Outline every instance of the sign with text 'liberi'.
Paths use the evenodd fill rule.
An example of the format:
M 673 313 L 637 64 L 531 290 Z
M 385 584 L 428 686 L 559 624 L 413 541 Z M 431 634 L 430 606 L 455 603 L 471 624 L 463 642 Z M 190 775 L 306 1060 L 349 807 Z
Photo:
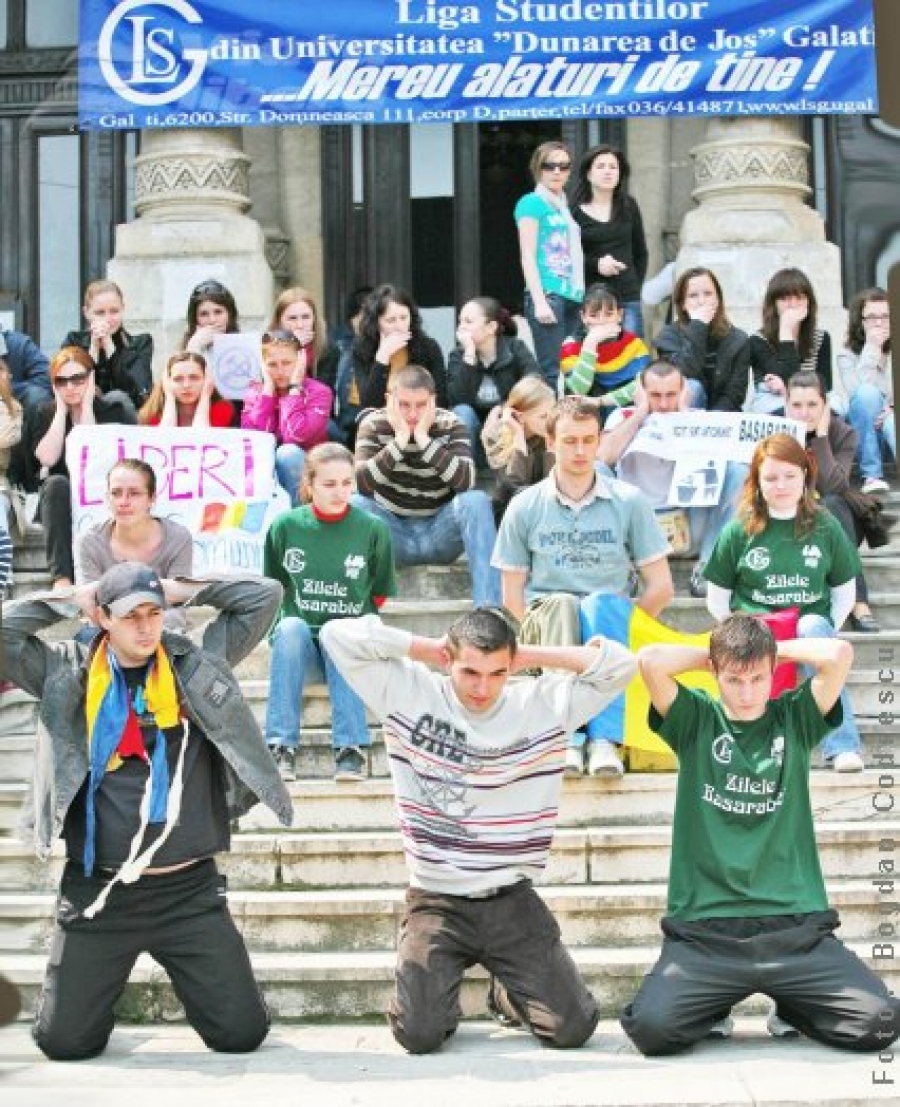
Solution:
M 86 129 L 344 123 L 460 122 L 657 115 L 877 114 L 872 0 L 625 0 L 619 2 L 500 0 L 454 5 L 431 0 L 341 0 L 325 6 L 306 0 L 81 0 L 79 83 L 80 123 Z

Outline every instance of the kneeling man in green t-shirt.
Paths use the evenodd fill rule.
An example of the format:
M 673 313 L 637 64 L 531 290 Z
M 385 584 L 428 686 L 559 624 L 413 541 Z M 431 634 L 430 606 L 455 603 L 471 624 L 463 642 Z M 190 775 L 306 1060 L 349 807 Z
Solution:
M 732 615 L 712 631 L 708 649 L 683 646 L 651 646 L 639 651 L 639 667 L 651 698 L 650 725 L 678 754 L 679 768 L 663 946 L 659 960 L 623 1013 L 621 1025 L 642 1053 L 653 1056 L 679 1052 L 708 1035 L 729 1036 L 731 1007 L 753 993 L 765 993 L 776 1002 L 768 1027 L 777 1037 L 801 1033 L 834 1047 L 858 1051 L 883 1051 L 900 1035 L 900 1005 L 880 979 L 834 936 L 839 916 L 828 905 L 814 834 L 808 779 L 811 751 L 843 719 L 839 696 L 852 662 L 852 646 L 840 639 L 808 639 L 776 643 L 768 627 L 750 615 Z M 815 674 L 795 690 L 770 699 L 775 660 L 805 663 Z M 709 667 L 719 683 L 721 701 L 677 683 L 677 675 Z

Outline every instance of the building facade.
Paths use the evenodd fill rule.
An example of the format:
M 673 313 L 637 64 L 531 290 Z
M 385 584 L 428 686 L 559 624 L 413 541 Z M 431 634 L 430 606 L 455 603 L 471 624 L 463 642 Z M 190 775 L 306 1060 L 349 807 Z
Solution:
M 161 356 L 178 345 L 189 288 L 205 277 L 219 277 L 234 288 L 245 325 L 262 326 L 276 289 L 301 283 L 320 295 L 328 320 L 338 320 L 347 293 L 357 286 L 387 280 L 409 288 L 425 311 L 428 326 L 445 347 L 453 340 L 455 307 L 472 294 L 491 293 L 513 308 L 521 299 L 522 283 L 512 211 L 517 198 L 532 186 L 526 169 L 532 148 L 549 138 L 562 138 L 578 153 L 601 141 L 624 146 L 632 165 L 632 190 L 644 213 L 653 273 L 681 247 L 683 260 L 709 259 L 714 268 L 740 258 L 723 282 L 737 322 L 752 326 L 761 283 L 781 263 L 815 266 L 814 276 L 830 283 L 823 297 L 834 331 L 840 304 L 861 286 L 885 282 L 900 250 L 900 212 L 895 185 L 900 133 L 879 120 L 859 117 L 782 121 L 734 120 L 709 125 L 702 119 L 278 128 L 213 131 L 78 133 L 76 103 L 77 4 L 70 0 L 0 0 L 0 312 L 51 351 L 78 321 L 81 290 L 88 281 L 110 273 L 126 288 L 128 326 L 154 331 Z M 754 249 L 758 256 L 746 289 L 736 279 Z M 789 231 L 767 233 L 779 221 L 792 226 Z

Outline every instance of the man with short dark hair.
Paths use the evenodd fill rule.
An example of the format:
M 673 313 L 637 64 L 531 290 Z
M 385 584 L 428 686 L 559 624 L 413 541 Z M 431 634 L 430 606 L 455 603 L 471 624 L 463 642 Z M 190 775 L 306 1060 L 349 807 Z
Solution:
M 639 376 L 633 407 L 616 409 L 607 421 L 600 459 L 617 473 L 621 479 L 641 489 L 657 512 L 670 514 L 669 495 L 675 462 L 642 452 L 623 459 L 625 453 L 650 415 L 668 415 L 689 410 L 689 382 L 675 365 L 663 360 L 657 360 L 645 368 Z M 707 587 L 703 572 L 719 534 L 727 522 L 734 517 L 749 468 L 745 463 L 728 460 L 717 503 L 710 506 L 691 506 L 686 509 L 691 541 L 691 550 L 699 560 L 691 573 L 690 594 L 697 599 L 706 595 Z M 714 465 L 710 472 L 715 480 Z
M 50 958 L 32 1032 L 38 1045 L 50 1059 L 75 1060 L 95 1056 L 104 1050 L 114 1025 L 113 1008 L 140 953 L 146 951 L 167 971 L 190 1023 L 212 1050 L 242 1053 L 256 1048 L 268 1033 L 268 1015 L 242 939 L 228 911 L 223 878 L 217 872 L 213 855 L 229 849 L 231 821 L 262 801 L 288 826 L 292 817 L 290 799 L 231 670 L 267 633 L 281 600 L 281 585 L 265 578 L 219 580 L 210 583 L 163 581 L 148 566 L 124 561 L 110 568 L 96 583 L 65 593 L 45 593 L 4 607 L 2 629 L 5 672 L 40 702 L 30 827 L 38 857 L 47 860 L 56 837 L 64 838 L 66 856 Z M 37 632 L 77 613 L 68 596 L 96 611 L 101 630 L 85 660 L 74 643 L 46 643 Z M 163 610 L 175 601 L 219 608 L 219 616 L 204 630 L 203 647 L 163 629 Z
M 751 615 L 736 614 L 712 631 L 708 649 L 689 646 L 647 646 L 638 655 L 639 667 L 651 697 L 650 724 L 678 755 L 679 765 L 663 948 L 659 960 L 622 1016 L 622 1027 L 646 1055 L 674 1054 L 707 1036 L 730 1037 L 732 1005 L 759 991 L 776 1001 L 768 1027 L 776 1038 L 802 1034 L 834 1047 L 863 1052 L 887 1049 L 900 1033 L 900 1003 L 865 965 L 833 935 L 839 924 L 837 912 L 829 908 L 815 840 L 809 790 L 810 751 L 842 720 L 839 696 L 853 660 L 852 646 L 839 639 L 806 639 L 776 643 L 770 629 Z M 795 690 L 771 699 L 775 660 L 812 665 L 815 674 Z M 717 679 L 721 701 L 676 681 L 682 673 L 710 669 Z
M 580 647 L 517 646 L 515 629 L 504 612 L 482 607 L 462 617 L 443 639 L 423 638 L 383 624 L 376 616 L 332 621 L 321 630 L 325 645 L 344 678 L 383 722 L 410 882 L 398 951 L 395 993 L 388 1012 L 395 1038 L 411 1053 L 433 1052 L 455 1031 L 460 1016 L 459 995 L 464 969 L 479 962 L 495 976 L 488 1002 L 496 1017 L 526 1025 L 543 1043 L 561 1048 L 580 1046 L 590 1037 L 598 1020 L 597 1006 L 560 939 L 559 927 L 531 884 L 546 866 L 557 814 L 567 735 L 608 703 L 629 681 L 635 672 L 634 658 L 625 648 L 599 637 Z M 511 675 L 537 665 L 558 671 L 510 683 Z
M 465 550 L 471 574 L 474 604 L 500 603 L 499 576 L 489 563 L 496 533 L 490 497 L 474 487 L 476 474 L 467 428 L 453 413 L 436 408 L 435 387 L 431 374 L 422 366 L 408 365 L 393 376 L 384 409 L 370 413 L 360 425 L 355 447 L 358 505 L 384 519 L 390 527 L 396 566 L 453 563 Z
M 547 478 L 514 496 L 502 521 L 492 563 L 501 570 L 504 604 L 522 623 L 522 641 L 565 646 L 582 640 L 581 617 L 590 598 L 605 593 L 628 597 L 633 569 L 639 574 L 644 589 L 634 602 L 654 618 L 670 601 L 674 592 L 668 561 L 669 545 L 646 498 L 635 487 L 600 474 L 596 468 L 597 453 L 602 441 L 596 405 L 583 397 L 567 396 L 551 412 L 547 426 L 549 447 L 555 456 L 555 466 Z M 591 775 L 620 776 L 623 770 L 618 750 L 624 740 L 621 718 L 592 721 L 587 740 L 583 731 L 572 736 L 565 769 L 570 776 Z

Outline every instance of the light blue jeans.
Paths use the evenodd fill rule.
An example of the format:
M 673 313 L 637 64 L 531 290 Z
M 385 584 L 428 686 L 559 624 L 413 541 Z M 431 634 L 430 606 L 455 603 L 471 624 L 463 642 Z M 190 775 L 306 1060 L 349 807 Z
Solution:
M 719 502 L 715 506 L 689 508 L 688 513 L 691 535 L 692 546 L 699 546 L 698 558 L 701 564 L 705 564 L 709 559 L 719 534 L 727 523 L 734 517 L 740 497 L 749 469 L 748 464 L 728 461 Z
M 896 458 L 896 430 L 893 412 L 888 413 L 880 430 L 875 427 L 876 418 L 884 410 L 887 401 L 880 389 L 871 384 L 861 384 L 850 397 L 848 418 L 859 439 L 857 456 L 862 476 L 882 479 L 883 475 L 882 444 L 886 444 L 892 458 Z
M 826 761 L 843 752 L 861 752 L 861 738 L 846 688 L 841 693 L 840 700 L 844 715 L 843 723 L 823 739 L 818 748 Z M 836 637 L 836 631 L 829 621 L 820 615 L 810 614 L 800 617 L 797 633 L 798 638 L 829 638 Z M 804 677 L 812 676 L 814 671 L 810 666 L 801 666 Z
M 265 726 L 265 735 L 268 745 L 280 745 L 296 748 L 299 744 L 299 730 L 302 723 L 303 693 L 306 681 L 327 682 L 332 711 L 332 740 L 335 750 L 351 746 L 364 747 L 371 744 L 364 704 L 343 678 L 325 649 L 313 635 L 307 623 L 299 617 L 286 617 L 279 622 L 271 637 L 270 687 Z
M 491 500 L 482 490 L 471 490 L 457 495 L 434 514 L 426 517 L 400 516 L 382 507 L 371 498 L 359 495 L 353 496 L 353 502 L 364 510 L 386 521 L 391 533 L 396 567 L 453 563 L 465 550 L 471 574 L 474 605 L 498 605 L 501 601 L 500 573 L 489 563 L 497 535 Z
M 275 457 L 275 469 L 278 482 L 290 497 L 292 509 L 300 505 L 299 488 L 305 464 L 305 451 L 298 445 L 291 443 L 285 443 L 277 447 Z
M 559 374 L 560 350 L 565 339 L 576 334 L 581 324 L 580 303 L 565 298 L 555 293 L 548 294 L 546 298 L 555 315 L 555 323 L 545 324 L 538 321 L 534 312 L 534 305 L 530 293 L 526 292 L 524 299 L 524 313 L 530 328 L 536 359 L 547 384 L 556 391 Z
M 644 332 L 642 305 L 640 300 L 634 301 L 625 301 L 622 303 L 623 311 L 623 318 L 622 323 L 623 329 L 643 338 Z

